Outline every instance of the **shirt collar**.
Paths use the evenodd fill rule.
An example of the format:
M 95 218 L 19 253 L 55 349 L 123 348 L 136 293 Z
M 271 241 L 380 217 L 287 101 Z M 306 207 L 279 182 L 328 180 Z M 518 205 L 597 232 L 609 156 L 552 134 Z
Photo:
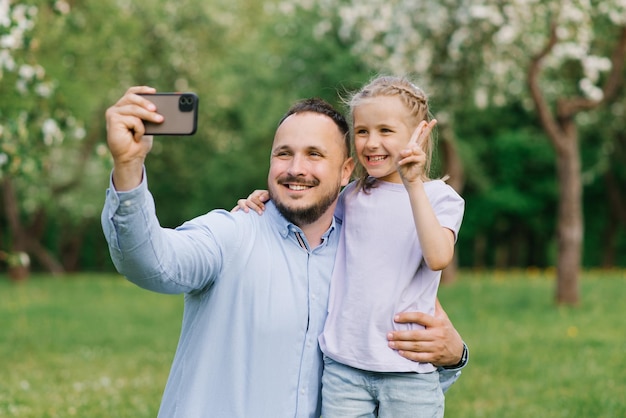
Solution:
M 287 238 L 290 232 L 296 233 L 298 232 L 303 233 L 302 229 L 296 225 L 284 218 L 280 213 L 272 201 L 271 200 L 266 203 L 266 213 L 271 216 L 274 222 L 278 225 L 280 234 L 283 238 Z M 336 228 L 336 220 L 334 216 L 333 216 L 330 227 L 328 229 L 321 238 L 325 241 Z

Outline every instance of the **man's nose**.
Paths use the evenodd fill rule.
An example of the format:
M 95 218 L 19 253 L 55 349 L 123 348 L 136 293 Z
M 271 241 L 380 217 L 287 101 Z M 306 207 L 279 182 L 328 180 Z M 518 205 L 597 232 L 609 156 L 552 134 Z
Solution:
M 295 176 L 300 175 L 302 175 L 306 173 L 306 164 L 307 166 L 306 160 L 304 156 L 298 155 L 294 155 L 294 156 L 291 161 L 291 163 L 289 167 L 289 172 L 290 174 Z

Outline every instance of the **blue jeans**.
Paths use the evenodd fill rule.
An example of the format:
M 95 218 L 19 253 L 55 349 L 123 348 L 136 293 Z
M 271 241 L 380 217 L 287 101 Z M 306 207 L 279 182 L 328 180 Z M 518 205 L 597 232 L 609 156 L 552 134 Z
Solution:
M 427 418 L 440 418 L 444 416 L 444 396 L 440 386 L 438 372 L 420 374 L 411 372 L 405 373 L 386 373 L 361 370 L 344 365 L 324 356 L 324 370 L 322 380 L 322 418 Z

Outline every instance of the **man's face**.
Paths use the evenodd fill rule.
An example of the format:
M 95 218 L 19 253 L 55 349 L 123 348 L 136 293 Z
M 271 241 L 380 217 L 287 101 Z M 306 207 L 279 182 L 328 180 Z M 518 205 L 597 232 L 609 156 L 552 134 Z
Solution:
M 336 124 L 327 116 L 312 112 L 304 112 L 291 115 L 285 119 L 276 132 L 273 144 L 268 181 L 268 187 L 271 198 L 283 216 L 298 226 L 310 225 L 324 215 L 332 215 L 340 189 L 348 183 L 353 167 L 352 161 L 346 154 L 343 136 Z

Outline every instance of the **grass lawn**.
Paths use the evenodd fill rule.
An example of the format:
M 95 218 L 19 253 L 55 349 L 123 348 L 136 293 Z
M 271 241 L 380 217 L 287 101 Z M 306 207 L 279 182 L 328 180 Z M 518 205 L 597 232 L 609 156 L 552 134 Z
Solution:
M 155 294 L 138 288 L 118 276 L 82 274 L 59 279 L 46 276 L 31 277 L 27 283 L 12 285 L 4 276 L 0 281 L 0 417 L 79 417 L 84 418 L 107 417 L 155 417 L 177 343 L 182 315 L 182 297 Z
M 440 300 L 470 347 L 471 361 L 458 382 L 447 394 L 446 417 L 569 417 L 626 417 L 626 341 L 625 322 L 626 271 L 591 271 L 583 274 L 581 307 L 576 308 L 556 307 L 553 302 L 554 280 L 549 273 L 537 271 L 462 273 L 457 283 L 440 289 Z M 177 342 L 182 314 L 182 296 L 157 295 L 137 288 L 116 275 L 82 274 L 59 278 L 35 275 L 25 283 L 16 285 L 0 274 L 0 417 L 155 417 Z
M 554 282 L 551 274 L 533 271 L 481 274 L 463 273 L 457 284 L 441 289 L 440 300 L 470 347 L 471 361 L 458 382 L 449 392 L 446 401 L 446 417 L 480 417 L 597 418 L 626 417 L 626 310 L 624 306 L 626 295 L 626 270 L 585 272 L 582 281 L 582 302 L 579 308 L 556 307 L 553 302 Z

